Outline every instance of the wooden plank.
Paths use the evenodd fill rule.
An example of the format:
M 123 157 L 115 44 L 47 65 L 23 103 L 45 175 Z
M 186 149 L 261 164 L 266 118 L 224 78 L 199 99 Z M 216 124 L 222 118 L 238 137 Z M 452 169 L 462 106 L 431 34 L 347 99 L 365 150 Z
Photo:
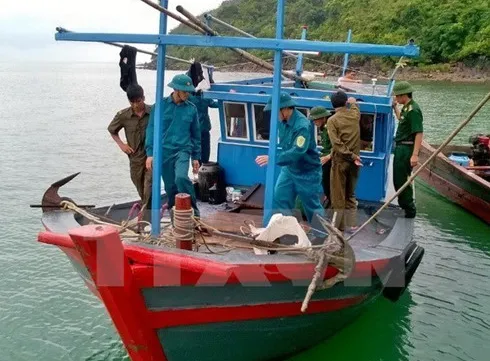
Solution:
M 202 221 L 206 224 L 221 231 L 225 232 L 240 233 L 240 227 L 245 225 L 245 221 L 253 221 L 256 227 L 262 227 L 262 215 L 244 214 L 240 213 L 220 212 L 214 212 L 216 213 L 209 214 L 202 217 Z

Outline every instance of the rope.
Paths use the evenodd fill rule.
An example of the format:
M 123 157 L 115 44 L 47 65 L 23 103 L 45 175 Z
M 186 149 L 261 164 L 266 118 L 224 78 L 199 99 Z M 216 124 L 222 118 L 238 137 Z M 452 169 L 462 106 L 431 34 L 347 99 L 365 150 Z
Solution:
M 172 231 L 172 235 L 174 236 L 176 241 L 194 241 L 194 231 L 195 225 L 193 217 L 194 212 L 192 208 L 188 210 L 178 210 L 173 207 L 174 227 Z
M 381 208 L 377 211 L 363 224 L 351 235 L 345 240 L 348 241 L 354 237 L 383 211 L 394 199 L 400 195 L 403 190 L 411 184 L 411 183 L 416 177 L 429 163 L 433 159 L 439 154 L 442 150 L 474 117 L 483 107 L 487 102 L 490 98 L 490 92 L 486 94 L 486 95 L 474 109 L 467 118 L 464 119 L 460 124 L 433 153 L 408 179 L 398 191 L 383 204 Z

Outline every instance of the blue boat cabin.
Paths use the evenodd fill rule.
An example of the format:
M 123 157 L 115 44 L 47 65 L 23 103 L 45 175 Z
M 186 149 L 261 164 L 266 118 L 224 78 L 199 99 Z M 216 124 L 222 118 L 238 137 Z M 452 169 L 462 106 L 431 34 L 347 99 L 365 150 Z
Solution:
M 204 97 L 219 101 L 220 128 L 221 134 L 218 144 L 217 161 L 225 169 L 225 179 L 227 184 L 243 186 L 250 186 L 258 183 L 265 184 L 266 174 L 266 167 L 260 167 L 254 162 L 257 156 L 267 154 L 269 143 L 270 112 L 263 112 L 265 104 L 272 93 L 272 77 L 212 84 L 209 90 L 204 92 Z M 367 94 L 369 90 L 361 92 L 346 93 L 356 98 L 361 109 L 361 157 L 364 165 L 361 169 L 355 196 L 360 200 L 369 201 L 382 201 L 385 197 L 388 181 L 387 177 L 393 138 L 394 122 L 389 96 L 383 95 Z M 333 110 L 329 98 L 337 90 L 333 86 L 328 90 L 296 88 L 293 81 L 282 81 L 281 90 L 287 92 L 297 101 L 298 110 L 307 115 L 313 106 L 323 106 L 329 110 Z M 317 129 L 315 136 L 321 150 L 319 133 Z M 384 88 L 386 94 L 386 86 L 377 86 Z

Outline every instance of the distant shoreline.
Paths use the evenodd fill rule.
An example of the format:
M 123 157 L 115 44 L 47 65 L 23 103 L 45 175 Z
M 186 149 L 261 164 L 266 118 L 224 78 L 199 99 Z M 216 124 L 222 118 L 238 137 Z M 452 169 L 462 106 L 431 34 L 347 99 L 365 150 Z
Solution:
M 437 64 L 423 67 L 406 67 L 401 69 L 397 72 L 396 79 L 401 80 L 424 81 L 441 81 L 459 83 L 479 83 L 481 84 L 490 83 L 490 67 L 480 68 L 474 68 L 459 64 L 452 65 L 446 64 Z M 260 67 L 253 64 L 242 64 L 240 65 L 216 67 L 216 72 L 232 72 L 255 73 L 263 73 L 270 74 L 270 72 Z M 372 78 L 361 73 L 378 74 L 377 78 L 380 80 L 388 78 L 393 70 L 392 68 L 388 72 L 384 72 L 378 69 L 373 69 L 373 67 L 362 67 L 356 67 L 360 74 L 360 78 L 367 82 Z M 327 69 L 314 69 L 316 71 L 324 71 L 326 76 L 339 76 L 340 69 L 333 69 L 330 67 Z M 174 63 L 169 65 L 166 70 L 187 70 L 188 66 Z M 138 68 L 143 69 L 156 70 L 152 62 L 138 65 Z M 313 71 L 313 69 L 307 69 L 308 70 Z

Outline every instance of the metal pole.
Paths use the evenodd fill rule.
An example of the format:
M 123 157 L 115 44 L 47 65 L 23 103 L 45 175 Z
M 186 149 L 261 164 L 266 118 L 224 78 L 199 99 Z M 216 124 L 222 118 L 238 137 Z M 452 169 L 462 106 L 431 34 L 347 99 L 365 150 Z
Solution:
M 166 58 L 169 59 L 189 64 L 193 64 L 191 61 L 172 56 L 166 55 Z M 153 56 L 157 56 L 159 55 L 155 52 L 145 50 L 136 48 L 137 52 Z M 123 49 L 123 45 L 117 43 L 111 42 L 101 42 L 108 45 L 110 45 L 115 46 Z M 58 27 L 55 29 L 59 32 L 63 32 L 68 33 L 73 32 L 62 27 Z M 207 65 L 205 64 L 200 64 L 205 68 L 215 68 L 212 66 Z
M 162 149 L 162 123 L 163 105 L 164 83 L 165 65 L 166 45 L 159 44 L 157 52 L 157 80 L 155 106 L 154 117 L 153 163 L 152 186 L 151 232 L 152 236 L 159 236 L 160 232 L 161 193 Z M 159 34 L 167 34 L 167 15 L 161 12 L 160 19 Z M 160 0 L 160 5 L 164 8 L 168 8 L 168 0 Z
M 302 76 L 303 70 L 303 53 L 300 53 L 297 59 L 296 66 L 296 74 L 300 77 Z M 307 26 L 303 26 L 301 40 L 306 40 L 307 28 Z M 300 83 L 297 79 L 296 81 L 296 86 L 299 87 L 302 85 Z
M 209 14 L 205 14 L 204 16 L 207 22 L 208 26 L 210 26 L 208 22 L 212 20 L 213 21 L 231 30 L 235 31 L 244 36 L 256 39 L 256 37 L 238 28 L 234 27 L 234 26 L 223 21 Z M 283 52 L 284 55 L 291 57 L 298 58 L 298 55 L 288 52 Z
M 347 68 L 349 57 L 349 53 L 346 53 L 344 57 L 344 62 L 343 66 L 342 75 L 343 77 L 345 74 L 345 72 Z M 348 31 L 347 39 L 347 43 L 351 43 L 352 31 L 350 28 Z
M 278 122 L 277 118 L 279 113 L 279 105 L 281 89 L 282 55 L 282 51 L 276 49 L 274 59 L 273 89 L 272 96 L 272 103 L 270 125 L 269 147 L 268 156 L 268 162 L 266 174 L 266 183 L 264 208 L 263 225 L 267 225 L 273 213 L 274 193 L 276 174 L 277 127 Z M 276 34 L 276 39 L 282 39 L 283 37 L 285 0 L 278 0 L 277 7 Z
M 253 38 L 257 38 L 256 37 L 238 28 L 237 28 L 232 25 L 225 22 L 219 19 L 214 17 L 210 14 L 205 14 L 204 16 L 207 21 L 213 21 L 229 29 L 237 32 L 247 37 Z

